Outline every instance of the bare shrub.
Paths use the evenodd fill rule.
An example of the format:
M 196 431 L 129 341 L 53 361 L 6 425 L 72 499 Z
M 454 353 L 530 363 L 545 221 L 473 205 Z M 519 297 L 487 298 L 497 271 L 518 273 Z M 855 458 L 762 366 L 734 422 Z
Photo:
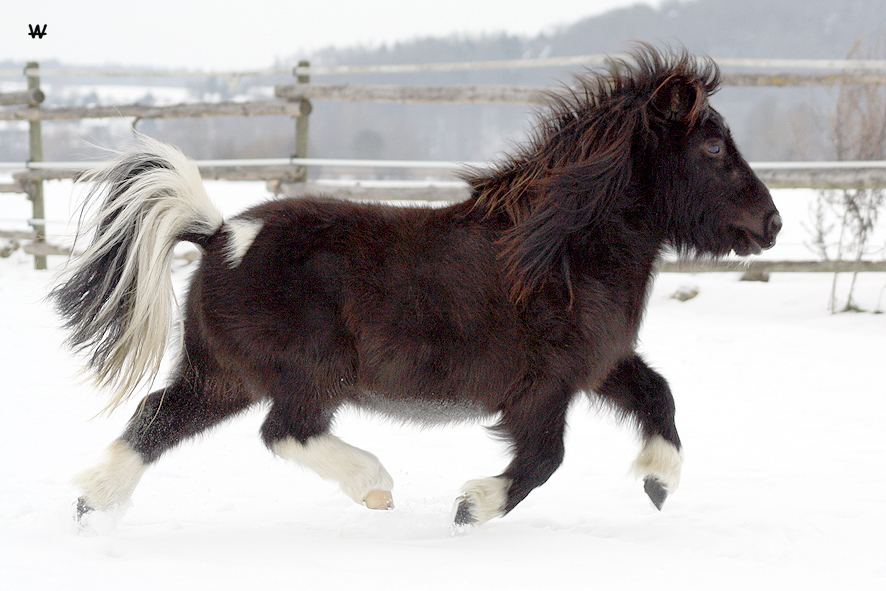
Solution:
M 819 191 L 812 213 L 812 226 L 813 236 L 809 246 L 825 260 L 850 260 L 859 261 L 883 251 L 886 244 L 875 244 L 875 231 L 880 214 L 886 209 L 886 191 L 882 188 L 856 188 Z M 846 85 L 841 87 L 835 107 L 830 116 L 830 136 L 836 159 L 842 161 L 861 161 L 886 160 L 886 85 Z M 853 272 L 845 294 L 838 294 L 838 273 L 834 274 L 829 305 L 830 312 L 860 310 L 853 298 L 858 272 Z M 862 42 L 857 42 L 849 56 L 850 60 L 863 58 Z M 868 58 L 884 54 L 882 44 L 878 44 Z M 842 307 L 837 303 L 845 297 Z

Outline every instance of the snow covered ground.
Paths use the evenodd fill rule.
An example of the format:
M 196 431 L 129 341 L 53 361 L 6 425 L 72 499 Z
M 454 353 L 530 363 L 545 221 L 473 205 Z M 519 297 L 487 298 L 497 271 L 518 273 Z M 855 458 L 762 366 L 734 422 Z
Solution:
M 886 589 L 886 314 L 827 314 L 830 275 L 774 274 L 769 283 L 738 282 L 738 274 L 661 275 L 651 297 L 640 349 L 669 380 L 675 394 L 686 459 L 681 486 L 658 513 L 627 471 L 639 445 L 632 431 L 582 400 L 572 409 L 565 465 L 509 515 L 465 535 L 452 535 L 449 525 L 458 488 L 467 479 L 498 474 L 508 461 L 504 449 L 475 424 L 423 429 L 358 414 L 341 415 L 335 433 L 380 457 L 395 479 L 395 511 L 378 513 L 355 505 L 332 485 L 271 455 L 258 440 L 261 411 L 248 414 L 167 455 L 145 475 L 128 512 L 115 523 L 99 523 L 91 534 L 78 533 L 73 521 L 75 493 L 69 477 L 100 460 L 102 450 L 121 431 L 136 402 L 108 418 L 92 419 L 104 402 L 75 378 L 78 363 L 62 349 L 57 319 L 42 301 L 52 274 L 32 271 L 30 259 L 18 253 L 0 261 L 0 366 L 3 388 L 0 440 L 0 589 L 464 589 Z M 857 301 L 865 309 L 885 306 L 886 273 L 861 275 Z M 669 297 L 684 284 L 699 288 L 699 296 L 683 303 Z M 185 281 L 189 268 L 179 266 L 176 280 Z M 780 243 L 770 256 L 786 259 Z M 222 204 L 227 213 L 243 207 Z

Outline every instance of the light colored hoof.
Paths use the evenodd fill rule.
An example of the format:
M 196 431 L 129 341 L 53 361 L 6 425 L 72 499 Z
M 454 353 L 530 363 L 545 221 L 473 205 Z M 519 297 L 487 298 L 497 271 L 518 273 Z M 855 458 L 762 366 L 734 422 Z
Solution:
M 364 499 L 365 506 L 370 509 L 379 510 L 392 510 L 394 505 L 391 491 L 385 491 L 375 490 L 368 493 Z

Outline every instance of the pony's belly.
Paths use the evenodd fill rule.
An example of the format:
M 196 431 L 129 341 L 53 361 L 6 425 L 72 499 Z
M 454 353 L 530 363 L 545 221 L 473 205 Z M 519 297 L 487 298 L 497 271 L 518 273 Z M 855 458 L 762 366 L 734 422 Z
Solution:
M 437 399 L 429 397 L 411 397 L 393 396 L 371 392 L 362 392 L 351 401 L 354 407 L 383 415 L 398 420 L 426 425 L 433 425 L 445 423 L 478 421 L 492 417 L 495 413 L 479 403 L 468 401 L 458 401 L 450 399 Z

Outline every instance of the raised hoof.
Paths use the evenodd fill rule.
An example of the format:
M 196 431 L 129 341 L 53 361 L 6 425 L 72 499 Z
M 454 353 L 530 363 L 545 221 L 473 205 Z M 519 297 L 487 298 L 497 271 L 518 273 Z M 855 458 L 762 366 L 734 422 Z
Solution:
M 453 522 L 454 527 L 463 527 L 476 525 L 478 522 L 472 511 L 472 504 L 466 498 L 461 498 L 458 503 Z
M 657 509 L 660 511 L 668 495 L 668 491 L 660 480 L 652 476 L 649 476 L 644 479 L 644 490 Z
M 84 516 L 94 511 L 94 508 L 89 505 L 84 497 L 79 497 L 76 504 L 76 519 L 78 523 L 82 523 Z
M 365 506 L 370 509 L 377 510 L 390 510 L 394 509 L 394 505 L 391 492 L 389 491 L 370 491 L 364 499 Z

